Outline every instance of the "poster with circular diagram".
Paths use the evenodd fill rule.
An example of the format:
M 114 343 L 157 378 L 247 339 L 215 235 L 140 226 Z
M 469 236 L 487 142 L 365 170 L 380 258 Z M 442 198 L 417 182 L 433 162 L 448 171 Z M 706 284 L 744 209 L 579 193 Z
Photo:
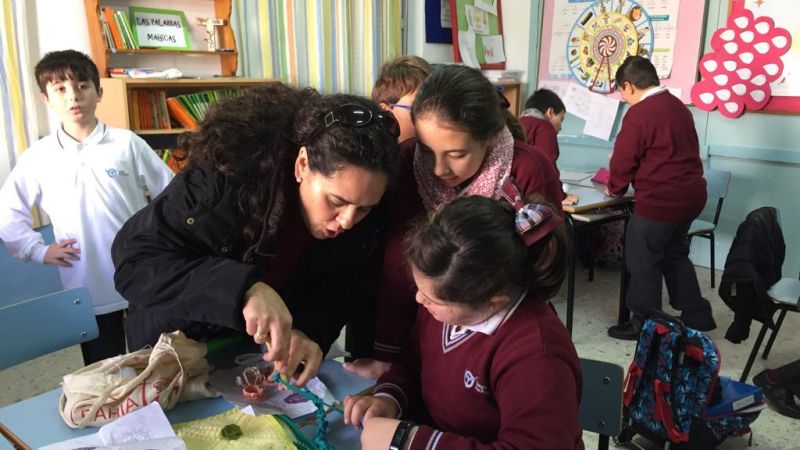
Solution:
M 601 93 L 611 93 L 617 88 L 614 79 L 616 71 L 628 56 L 637 55 L 648 57 L 652 56 L 654 37 L 651 19 L 644 7 L 632 0 L 600 0 L 593 3 L 579 15 L 569 34 L 567 42 L 567 54 L 571 73 L 576 80 L 594 92 Z

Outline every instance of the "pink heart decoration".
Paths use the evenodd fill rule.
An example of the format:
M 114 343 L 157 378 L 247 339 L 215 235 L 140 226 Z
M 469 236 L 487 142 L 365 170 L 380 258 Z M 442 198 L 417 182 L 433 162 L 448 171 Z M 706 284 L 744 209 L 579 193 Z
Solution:
M 773 19 L 766 16 L 755 18 L 750 10 L 743 9 L 733 13 L 728 19 L 726 26 L 715 31 L 712 36 L 711 43 L 714 51 L 703 56 L 699 64 L 699 70 L 702 79 L 693 86 L 691 92 L 692 101 L 701 110 L 710 111 L 716 109 L 725 117 L 735 118 L 741 115 L 745 109 L 754 110 L 763 109 L 772 97 L 770 83 L 780 79 L 784 68 L 781 58 L 791 47 L 791 36 L 786 29 L 776 27 Z

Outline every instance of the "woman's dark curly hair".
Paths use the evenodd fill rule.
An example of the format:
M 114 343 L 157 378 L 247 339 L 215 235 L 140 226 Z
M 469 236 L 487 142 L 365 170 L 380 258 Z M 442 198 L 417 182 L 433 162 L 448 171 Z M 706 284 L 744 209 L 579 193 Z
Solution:
M 508 203 L 479 196 L 458 197 L 446 205 L 429 219 L 416 224 L 406 236 L 406 255 L 410 264 L 427 277 L 435 279 L 436 296 L 446 301 L 477 307 L 487 302 L 495 295 L 520 296 L 526 289 L 531 297 L 550 298 L 557 293 L 566 272 L 568 239 L 563 225 L 559 225 L 541 239 L 530 246 L 526 245 L 515 229 L 515 212 Z M 544 203 L 540 196 L 530 196 L 527 203 Z
M 344 103 L 359 103 L 379 113 L 377 105 L 363 98 L 342 95 L 322 96 L 312 88 L 298 89 L 276 82 L 247 90 L 242 97 L 223 101 L 211 107 L 197 130 L 180 136 L 179 146 L 190 151 L 187 170 L 200 167 L 218 170 L 238 187 L 238 206 L 245 219 L 243 234 L 245 245 L 244 260 L 258 249 L 274 242 L 284 213 L 288 189 L 297 188 L 294 183 L 293 166 L 300 147 L 333 108 Z M 389 175 L 393 174 L 398 152 L 396 139 L 389 134 L 383 124 L 377 121 L 359 128 L 353 128 L 336 124 L 325 130 L 308 147 L 310 169 L 329 176 L 346 165 L 353 165 Z

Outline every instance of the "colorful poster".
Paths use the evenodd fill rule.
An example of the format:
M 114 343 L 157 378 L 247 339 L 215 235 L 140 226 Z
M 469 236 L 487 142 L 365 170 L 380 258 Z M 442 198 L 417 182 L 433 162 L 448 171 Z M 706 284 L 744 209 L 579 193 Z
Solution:
M 479 9 L 471 5 L 465 5 L 465 15 L 467 19 L 468 27 L 468 31 L 478 34 L 484 35 L 489 34 L 489 16 L 487 12 Z
M 503 35 L 493 35 L 491 36 L 483 36 L 482 40 L 484 55 L 484 59 L 486 63 L 490 64 L 504 62 L 505 60 L 503 41 Z
M 553 17 L 550 45 L 548 79 L 574 78 L 596 92 L 610 92 L 613 88 L 611 81 L 615 70 L 628 55 L 635 54 L 649 57 L 653 62 L 661 78 L 669 78 L 672 69 L 680 0 L 554 0 Z

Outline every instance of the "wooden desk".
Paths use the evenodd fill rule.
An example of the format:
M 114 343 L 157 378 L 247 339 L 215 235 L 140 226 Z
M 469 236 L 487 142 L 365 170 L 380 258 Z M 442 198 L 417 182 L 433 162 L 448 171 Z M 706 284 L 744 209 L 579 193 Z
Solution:
M 566 217 L 566 221 L 571 241 L 574 245 L 578 233 L 591 231 L 604 224 L 622 220 L 626 223 L 630 216 L 633 197 L 629 195 L 621 197 L 613 197 L 605 196 L 602 191 L 603 186 L 587 180 L 579 182 L 566 182 L 567 193 L 579 196 L 579 200 L 576 204 L 562 207 Z M 575 274 L 576 258 L 578 250 L 577 246 L 573 245 L 573 250 L 569 252 L 568 273 L 567 310 L 566 325 L 571 336 L 573 322 L 575 287 Z M 628 275 L 624 265 L 624 251 L 623 254 L 623 265 L 620 286 L 618 323 L 622 324 L 629 319 L 629 312 L 625 305 L 625 295 L 628 279 Z M 598 210 L 605 207 L 617 206 L 620 208 L 613 210 Z
M 99 428 L 71 429 L 65 424 L 59 414 L 58 403 L 62 389 L 58 388 L 0 409 L 0 421 L 28 445 L 34 448 L 78 437 L 96 433 Z M 373 384 L 375 380 L 367 380 L 346 372 L 338 362 L 325 360 L 318 376 L 327 386 L 335 398 L 340 400 L 349 394 L 359 392 Z M 171 423 L 179 423 L 211 416 L 227 411 L 235 406 L 220 397 L 181 403 L 166 413 Z M 333 412 L 328 415 L 328 437 L 331 444 L 340 449 L 360 448 L 360 431 L 343 424 L 341 412 Z M 304 435 L 312 440 L 316 431 L 314 426 L 309 426 L 302 429 Z M 0 436 L 0 449 L 13 449 L 8 441 Z

